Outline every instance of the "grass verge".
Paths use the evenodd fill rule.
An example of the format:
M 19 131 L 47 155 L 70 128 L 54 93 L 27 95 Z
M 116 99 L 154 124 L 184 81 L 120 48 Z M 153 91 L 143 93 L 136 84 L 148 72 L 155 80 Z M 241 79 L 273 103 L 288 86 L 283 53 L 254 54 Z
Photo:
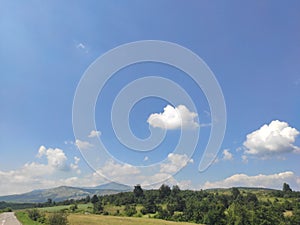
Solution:
M 15 214 L 17 218 L 22 224 L 23 225 L 42 225 L 41 223 L 31 220 L 26 212 L 22 211 L 17 211 L 19 212 L 15 212 Z

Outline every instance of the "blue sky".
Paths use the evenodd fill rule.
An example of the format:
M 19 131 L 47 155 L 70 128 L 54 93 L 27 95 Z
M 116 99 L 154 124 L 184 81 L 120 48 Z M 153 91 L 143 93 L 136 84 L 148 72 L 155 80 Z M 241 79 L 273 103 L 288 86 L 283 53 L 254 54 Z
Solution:
M 75 1 L 71 3 L 56 1 L 47 2 L 31 1 L 1 1 L 0 6 L 0 151 L 0 194 L 20 193 L 34 189 L 61 185 L 92 186 L 107 182 L 93 171 L 84 159 L 76 145 L 83 144 L 85 148 L 92 148 L 98 136 L 113 156 L 124 164 L 104 158 L 99 171 L 124 182 L 155 182 L 182 166 L 187 166 L 167 181 L 171 184 L 178 183 L 183 188 L 201 188 L 239 186 L 262 186 L 280 189 L 284 181 L 290 183 L 292 188 L 300 190 L 299 156 L 300 106 L 300 21 L 300 5 L 298 1 L 246 1 L 222 1 Z M 210 108 L 203 92 L 185 73 L 167 65 L 156 63 L 143 63 L 130 66 L 116 73 L 104 87 L 97 101 L 95 118 L 98 134 L 84 140 L 76 140 L 73 133 L 72 120 L 72 106 L 76 88 L 85 71 L 95 60 L 106 52 L 120 45 L 140 40 L 160 40 L 176 43 L 189 49 L 202 58 L 213 72 L 222 89 L 225 100 L 227 113 L 227 124 L 225 136 L 216 160 L 205 172 L 199 173 L 198 167 L 211 130 Z M 146 153 L 136 152 L 122 146 L 114 134 L 110 118 L 113 101 L 121 89 L 132 81 L 147 76 L 160 76 L 176 82 L 189 93 L 196 106 L 200 129 L 199 142 L 191 161 L 186 155 L 172 153 L 180 135 L 180 130 L 171 126 L 166 131 L 166 138 L 157 150 Z M 151 125 L 147 121 L 151 114 L 162 113 L 169 102 L 158 98 L 145 98 L 131 109 L 129 123 L 134 134 L 140 138 L 147 138 Z M 167 159 L 157 172 L 146 174 L 131 165 L 148 165 L 159 162 L 163 159 Z M 156 126 L 156 132 L 165 130 Z

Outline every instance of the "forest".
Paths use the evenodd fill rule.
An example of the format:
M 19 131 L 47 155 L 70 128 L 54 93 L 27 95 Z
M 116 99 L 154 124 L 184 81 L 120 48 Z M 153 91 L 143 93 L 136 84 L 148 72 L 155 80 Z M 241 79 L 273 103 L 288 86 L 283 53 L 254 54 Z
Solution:
M 94 196 L 89 200 L 93 203 L 94 213 L 108 215 L 110 213 L 104 210 L 106 205 L 123 206 L 125 216 L 138 216 L 147 215 L 150 217 L 173 221 L 183 221 L 211 225 L 215 224 L 222 225 L 275 225 L 300 225 L 300 192 L 293 191 L 288 184 L 284 183 L 282 190 L 255 189 L 239 188 L 194 191 L 190 190 L 182 190 L 177 186 L 170 187 L 164 184 L 157 190 L 143 190 L 139 184 L 135 186 L 133 192 L 129 192 L 103 196 Z

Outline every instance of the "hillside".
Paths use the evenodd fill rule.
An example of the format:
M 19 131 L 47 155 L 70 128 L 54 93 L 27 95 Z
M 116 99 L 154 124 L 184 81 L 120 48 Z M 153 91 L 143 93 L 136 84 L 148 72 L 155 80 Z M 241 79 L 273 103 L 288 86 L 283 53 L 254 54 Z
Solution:
M 103 195 L 114 194 L 118 193 L 132 190 L 132 188 L 128 186 L 115 183 L 110 183 L 102 185 L 95 187 L 74 187 L 62 186 L 50 189 L 36 190 L 27 193 L 21 194 L 4 196 L 0 196 L 0 201 L 21 203 L 35 203 L 46 202 L 48 198 L 56 202 L 65 200 L 70 199 L 77 199 L 84 198 L 88 195 L 92 196 L 93 195 Z

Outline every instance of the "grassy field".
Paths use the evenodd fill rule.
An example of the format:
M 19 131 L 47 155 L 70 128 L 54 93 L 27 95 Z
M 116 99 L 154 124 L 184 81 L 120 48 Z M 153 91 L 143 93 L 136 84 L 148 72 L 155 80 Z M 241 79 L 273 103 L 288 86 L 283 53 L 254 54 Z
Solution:
M 156 219 L 143 218 L 123 217 L 110 216 L 94 215 L 71 214 L 70 214 L 68 218 L 70 225 L 87 225 L 85 224 L 94 225 L 121 225 L 119 224 L 126 225 L 154 225 L 152 224 L 159 225 L 196 225 L 193 223 L 179 222 L 175 222 L 167 221 Z
M 63 211 L 61 210 L 66 210 L 70 209 L 70 206 L 72 205 L 68 205 L 64 206 L 65 205 L 61 206 L 55 206 L 39 208 L 37 209 L 40 210 L 42 212 L 50 212 L 48 213 Z M 75 211 L 89 212 L 92 212 L 93 210 L 93 206 L 90 202 L 89 204 L 79 204 L 77 205 L 78 209 L 78 210 Z

